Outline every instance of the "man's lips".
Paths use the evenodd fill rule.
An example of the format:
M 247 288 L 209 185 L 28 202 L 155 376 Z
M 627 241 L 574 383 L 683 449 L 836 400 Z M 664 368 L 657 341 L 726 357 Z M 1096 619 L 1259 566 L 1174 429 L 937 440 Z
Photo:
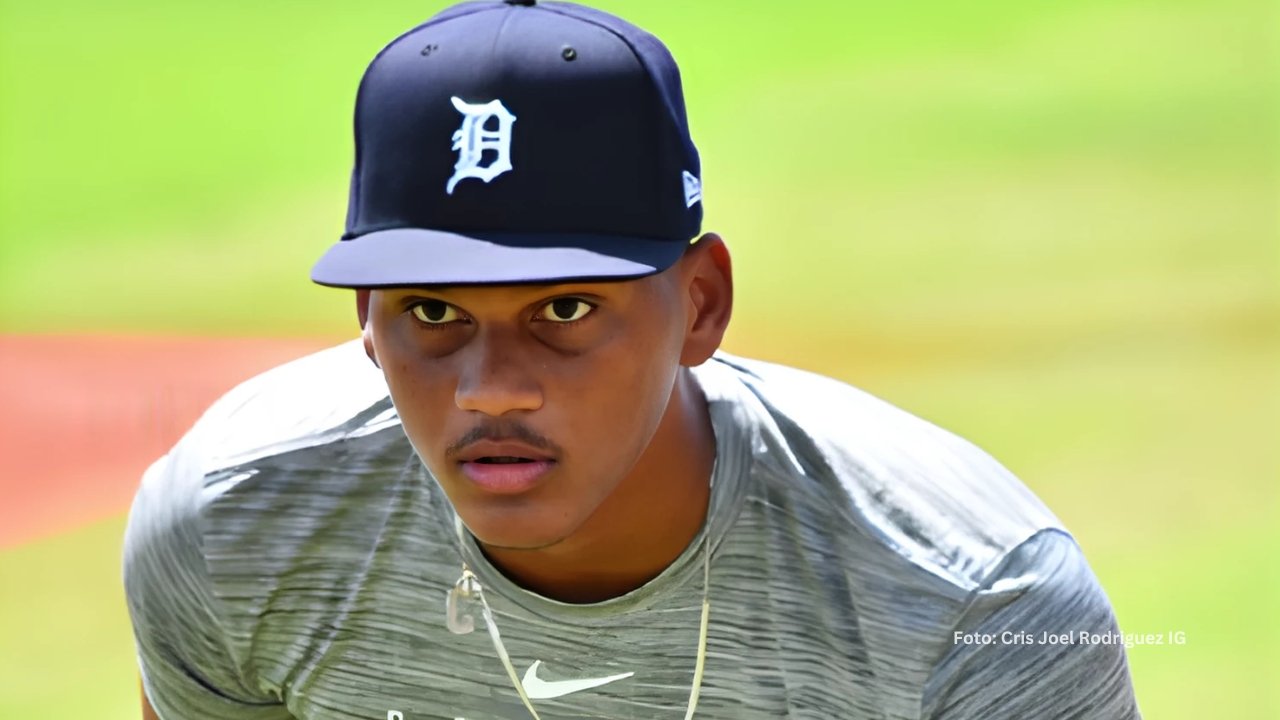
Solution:
M 533 488 L 556 464 L 554 460 L 525 460 L 511 463 L 475 462 L 465 461 L 460 464 L 463 473 L 476 485 L 482 489 L 497 494 L 512 494 L 524 492 Z
M 504 441 L 498 442 L 485 440 L 473 443 L 457 456 L 462 472 L 481 489 L 497 494 L 513 494 L 530 490 L 557 463 L 554 457 L 528 444 L 516 441 Z

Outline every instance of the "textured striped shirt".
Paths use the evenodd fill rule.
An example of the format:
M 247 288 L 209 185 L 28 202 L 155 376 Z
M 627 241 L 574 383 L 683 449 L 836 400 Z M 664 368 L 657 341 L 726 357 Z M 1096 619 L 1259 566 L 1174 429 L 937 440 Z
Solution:
M 446 627 L 446 597 L 467 562 L 481 584 L 516 674 L 563 690 L 565 680 L 609 680 L 569 693 L 533 693 L 540 718 L 683 718 L 694 676 L 707 559 L 711 610 L 697 718 L 988 719 L 1139 718 L 1124 650 L 1110 603 L 1070 533 L 1017 478 L 977 446 L 847 384 L 795 368 L 720 352 L 692 371 L 708 402 L 717 446 L 708 518 L 687 549 L 659 576 L 624 596 L 592 604 L 564 604 L 521 588 L 488 563 L 471 534 L 455 530 L 453 509 L 403 433 L 382 376 L 355 341 L 277 367 L 229 391 L 141 480 L 126 530 L 123 571 L 144 690 L 162 720 L 369 718 L 379 720 L 529 718 L 481 619 L 473 633 L 456 635 Z

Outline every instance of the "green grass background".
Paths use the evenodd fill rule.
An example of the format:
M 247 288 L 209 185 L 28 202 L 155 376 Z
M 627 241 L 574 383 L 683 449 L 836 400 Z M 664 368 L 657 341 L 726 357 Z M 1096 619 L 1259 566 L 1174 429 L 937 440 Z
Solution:
M 722 232 L 733 252 L 739 297 L 727 349 L 839 376 L 979 443 L 1021 476 L 1073 529 L 1114 602 L 1123 629 L 1134 632 L 1186 631 L 1186 646 L 1133 648 L 1129 661 L 1147 718 L 1280 717 L 1280 582 L 1277 578 L 1280 408 L 1280 49 L 1275 4 L 1258 0 L 846 3 L 603 1 L 596 3 L 660 34 L 682 64 L 694 136 L 703 155 L 707 229 Z M 349 169 L 351 104 L 362 67 L 384 42 L 440 7 L 438 3 L 245 2 L 0 2 L 0 331 L 350 337 L 355 329 L 350 294 L 309 284 L 309 265 L 341 231 Z M 136 672 L 119 579 L 121 517 L 0 553 L 0 717 L 137 718 Z

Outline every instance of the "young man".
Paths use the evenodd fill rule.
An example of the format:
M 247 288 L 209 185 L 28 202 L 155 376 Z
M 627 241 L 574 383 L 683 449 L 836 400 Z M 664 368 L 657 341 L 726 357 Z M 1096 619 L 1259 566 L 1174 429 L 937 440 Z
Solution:
M 731 263 L 722 238 L 701 232 L 700 167 L 688 132 L 677 67 L 659 40 L 610 15 L 565 3 L 481 2 L 457 5 L 396 39 L 371 62 L 357 95 L 355 164 L 347 232 L 312 269 L 315 282 L 355 289 L 362 339 L 289 363 L 230 391 L 142 480 L 126 533 L 125 576 L 148 712 L 165 720 L 228 718 L 874 718 L 1137 718 L 1138 714 L 1112 609 L 1074 541 L 1047 509 L 997 462 L 964 440 L 835 380 L 718 350 L 733 307 Z

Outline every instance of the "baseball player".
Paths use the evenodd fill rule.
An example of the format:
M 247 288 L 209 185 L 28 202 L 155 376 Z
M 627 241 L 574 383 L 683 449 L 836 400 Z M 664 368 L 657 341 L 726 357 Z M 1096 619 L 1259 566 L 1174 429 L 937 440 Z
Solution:
M 354 290 L 362 338 L 272 369 L 227 393 L 141 480 L 125 537 L 124 575 L 142 680 L 145 716 L 165 720 L 515 718 L 1129 719 L 1139 717 L 1114 612 L 1071 534 L 1019 480 L 973 444 L 844 383 L 797 369 L 729 354 L 719 348 L 732 313 L 731 254 L 720 236 L 702 232 L 701 168 L 688 128 L 677 66 L 659 39 L 612 15 L 567 3 L 483 0 L 452 7 L 394 39 L 371 61 L 358 89 L 355 118 L 356 154 L 346 231 L 311 270 L 316 283 Z

